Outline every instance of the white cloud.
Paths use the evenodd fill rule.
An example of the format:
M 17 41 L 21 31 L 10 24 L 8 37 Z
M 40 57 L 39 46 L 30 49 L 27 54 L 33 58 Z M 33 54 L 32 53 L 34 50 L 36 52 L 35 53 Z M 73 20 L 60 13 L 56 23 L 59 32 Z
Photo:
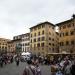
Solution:
M 35 25 L 40 22 L 47 21 L 49 21 L 55 24 L 56 23 L 63 21 L 67 19 L 70 19 L 72 15 L 75 11 L 75 0 L 0 0 L 0 36 L 7 37 L 7 38 L 11 38 L 15 35 L 23 34 L 24 33 L 29 32 L 29 28 Z

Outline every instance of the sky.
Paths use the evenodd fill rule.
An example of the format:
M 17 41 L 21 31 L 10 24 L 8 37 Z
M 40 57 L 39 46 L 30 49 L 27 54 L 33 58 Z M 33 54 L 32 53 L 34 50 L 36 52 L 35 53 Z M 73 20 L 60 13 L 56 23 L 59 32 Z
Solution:
M 54 24 L 56 24 L 66 20 L 71 19 L 73 14 L 75 14 L 75 0 L 0 0 L 0 37 L 3 38 L 13 39 L 13 35 L 14 36 L 27 33 L 30 31 L 29 28 L 38 24 L 42 22 L 48 21 Z

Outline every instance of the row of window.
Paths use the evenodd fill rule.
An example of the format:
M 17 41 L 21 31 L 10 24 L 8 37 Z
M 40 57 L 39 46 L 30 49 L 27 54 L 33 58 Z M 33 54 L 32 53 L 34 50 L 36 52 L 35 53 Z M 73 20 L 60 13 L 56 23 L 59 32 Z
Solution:
M 29 37 L 30 34 L 26 34 L 21 36 L 22 38 Z
M 66 25 L 65 25 L 61 27 L 60 26 L 60 30 L 63 28 L 64 29 L 68 27 L 68 28 L 73 27 L 74 27 L 74 23 Z
M 36 39 L 33 39 L 33 42 L 41 41 L 45 41 L 45 37 L 39 37 L 38 39 L 34 38 Z M 32 44 L 32 40 L 31 38 L 31 42 Z
M 49 36 L 50 35 L 54 36 L 54 33 L 49 32 Z
M 8 48 L 3 46 L 1 47 L 0 45 L 0 49 L 6 49 Z
M 37 27 L 36 27 L 33 29 L 30 30 L 33 31 L 34 29 L 34 31 L 38 29 L 44 28 L 45 26 L 46 25 L 41 25 Z
M 14 47 L 14 45 L 10 45 L 7 47 Z
M 75 31 L 71 31 L 69 34 L 69 32 L 63 33 L 60 34 L 60 37 L 64 36 L 75 35 Z
M 26 34 L 28 35 L 21 35 L 23 36 L 19 35 L 21 36 L 16 36 L 13 38 L 14 40 L 26 37 L 29 37 L 30 34 Z
M 25 52 L 29 50 L 29 47 L 24 47 L 23 46 L 22 51 L 26 51 Z
M 54 43 L 49 43 L 49 45 L 55 46 Z
M 12 39 L 17 40 L 15 39 L 20 39 L 22 37 L 20 36 L 16 36 Z
M 68 41 L 64 42 L 60 42 L 60 44 L 59 42 L 60 46 L 69 45 L 75 45 L 75 41 Z
M 8 45 L 5 43 L 0 43 L 0 45 Z
M 7 42 L 7 40 L 4 40 L 0 39 L 1 42 Z
M 31 37 L 34 37 L 32 36 L 36 37 L 36 33 L 35 32 L 33 36 L 31 33 Z M 43 36 L 45 33 L 43 29 L 42 34 Z M 38 36 L 42 35 L 40 34 L 42 33 L 38 32 Z M 49 35 L 51 35 L 51 32 L 49 32 Z M 53 34 L 52 34 L 53 36 L 55 35 Z
M 54 38 L 49 37 L 49 41 L 50 40 L 54 41 Z
M 54 28 L 56 27 L 49 26 L 49 28 L 55 29 Z
M 36 42 L 39 41 L 37 42 L 41 41 L 45 41 L 45 37 L 39 37 L 37 40 L 36 37 L 33 41 L 34 42 Z M 54 41 L 54 38 L 49 37 L 49 41 L 50 40 Z M 31 38 L 31 42 L 32 44 L 32 39 Z
M 33 45 L 35 46 L 33 47 L 44 47 L 45 45 L 45 43 L 38 43 Z M 49 45 L 55 46 L 54 43 L 49 43 Z
M 9 48 L 10 51 L 14 51 L 16 49 L 14 48 Z
M 30 30 L 33 31 L 34 29 L 34 31 L 38 29 L 45 28 L 45 25 L 41 25 L 37 27 L 36 27 Z M 48 27 L 54 29 L 54 27 L 50 26 Z
M 45 43 L 38 43 L 33 45 L 35 46 L 33 47 L 44 47 L 45 45 Z M 32 48 L 32 45 L 31 46 Z
M 29 43 L 23 43 L 22 46 L 29 46 Z
M 22 41 L 27 41 L 31 39 L 27 38 L 26 39 L 22 39 Z
M 49 48 L 50 53 L 51 52 L 54 52 L 55 49 L 53 48 Z M 38 50 L 44 50 L 45 50 L 43 46 L 42 49 L 40 49 L 38 46 Z M 37 50 L 35 47 L 34 46 L 34 50 Z
M 41 35 L 40 31 L 39 33 L 38 31 L 38 36 Z M 45 33 L 43 29 L 42 34 L 43 35 Z M 36 36 L 36 33 L 34 33 L 34 36 Z M 32 33 L 31 36 L 32 37 L 33 37 Z

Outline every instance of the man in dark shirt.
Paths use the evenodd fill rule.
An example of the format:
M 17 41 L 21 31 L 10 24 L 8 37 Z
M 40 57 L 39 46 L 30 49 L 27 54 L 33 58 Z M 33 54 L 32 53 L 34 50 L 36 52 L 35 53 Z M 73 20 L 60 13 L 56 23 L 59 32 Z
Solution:
M 74 59 L 74 63 L 71 67 L 71 74 L 74 75 L 75 75 L 75 61 Z

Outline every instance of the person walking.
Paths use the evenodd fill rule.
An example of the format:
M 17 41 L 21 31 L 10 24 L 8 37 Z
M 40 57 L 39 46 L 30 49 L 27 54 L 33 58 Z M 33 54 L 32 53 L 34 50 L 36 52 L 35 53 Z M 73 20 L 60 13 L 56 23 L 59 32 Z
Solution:
M 16 58 L 16 65 L 19 66 L 19 62 L 20 60 L 18 55 Z
M 70 70 L 71 66 L 68 62 L 65 66 L 64 71 L 64 75 L 71 75 L 71 74 Z
M 28 61 L 28 64 L 25 68 L 22 75 L 41 75 L 41 71 L 38 64 L 38 61 L 34 59 L 32 59 L 32 61 L 31 59 L 29 63 Z
M 35 61 L 35 65 L 34 63 L 36 71 L 36 75 L 41 75 L 41 70 L 39 64 L 39 60 L 37 58 Z
M 54 75 L 63 75 L 62 70 L 62 66 L 61 68 L 60 63 L 57 63 L 57 65 L 56 74 Z
M 74 75 L 75 75 L 75 59 L 74 62 L 71 67 L 71 74 Z
M 55 75 L 56 73 L 56 71 L 57 67 L 55 62 L 54 61 L 52 65 L 51 63 L 51 75 Z
M 3 58 L 4 57 L 0 56 L 0 66 L 3 67 Z

